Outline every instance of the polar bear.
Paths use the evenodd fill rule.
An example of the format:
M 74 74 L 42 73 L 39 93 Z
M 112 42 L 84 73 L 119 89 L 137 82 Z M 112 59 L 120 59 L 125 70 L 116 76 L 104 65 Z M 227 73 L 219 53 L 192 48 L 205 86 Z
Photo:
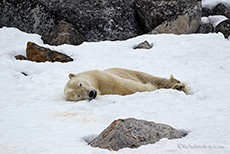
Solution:
M 146 73 L 118 68 L 112 68 L 102 71 L 96 70 L 88 71 L 77 74 L 69 74 L 70 79 L 66 85 L 64 91 L 65 96 L 67 101 L 90 100 L 96 98 L 97 95 L 104 95 L 108 94 L 125 95 L 132 94 L 137 92 L 152 91 L 162 88 L 170 89 L 174 89 L 182 91 L 186 94 L 188 93 L 186 84 L 182 83 L 171 75 L 170 79 L 167 79 L 153 76 Z

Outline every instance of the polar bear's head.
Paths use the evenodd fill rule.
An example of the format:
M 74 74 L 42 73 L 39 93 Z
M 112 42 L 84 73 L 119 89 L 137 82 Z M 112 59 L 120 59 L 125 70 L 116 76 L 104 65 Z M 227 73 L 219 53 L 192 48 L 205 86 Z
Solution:
M 64 93 L 66 97 L 66 100 L 71 101 L 75 101 L 84 100 L 88 99 L 89 100 L 96 98 L 97 94 L 97 92 L 86 79 L 80 76 L 75 75 L 73 74 L 69 74 L 69 77 L 70 79 L 67 84 L 64 90 Z
M 176 79 L 171 75 L 170 80 L 171 84 L 167 84 L 171 86 L 170 88 L 172 89 L 176 89 L 177 90 L 182 91 L 186 94 L 188 94 L 188 91 L 189 89 L 185 83 L 181 83 L 180 81 Z

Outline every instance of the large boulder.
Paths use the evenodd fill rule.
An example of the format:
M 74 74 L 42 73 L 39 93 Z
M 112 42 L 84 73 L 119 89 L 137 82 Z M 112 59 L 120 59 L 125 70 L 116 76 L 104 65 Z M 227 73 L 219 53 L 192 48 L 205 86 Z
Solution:
M 42 38 L 45 44 L 46 43 L 52 45 L 58 45 L 67 44 L 78 45 L 84 42 L 84 36 L 83 36 L 77 31 L 73 25 L 68 23 L 63 20 L 61 21 L 60 21 L 58 25 L 48 34 L 50 35 L 44 36 Z
M 184 14 L 185 14 L 185 12 L 196 4 L 197 4 L 197 1 L 195 0 L 149 0 L 136 0 L 135 5 L 135 9 L 136 7 L 138 21 L 139 21 L 141 26 L 144 30 L 146 33 L 151 31 L 165 21 L 171 18 L 171 17 L 178 16 Z
M 192 7 L 191 7 L 180 14 L 169 18 L 169 19 L 165 21 L 154 29 L 154 30 L 149 33 L 151 34 L 167 33 L 182 34 L 188 34 L 197 32 L 198 29 L 200 24 L 202 12 L 201 2 L 199 1 L 195 3 L 197 4 L 192 5 Z
M 42 35 L 48 35 L 49 31 L 55 26 L 55 19 L 53 15 L 48 8 L 41 3 L 41 2 L 34 0 L 1 0 L 0 3 L 0 27 L 6 26 L 9 27 L 15 27 L 23 31 L 30 33 L 36 33 Z
M 185 133 L 177 130 L 168 125 L 145 121 L 146 120 L 137 120 L 133 118 L 130 118 L 126 119 L 122 119 L 116 120 L 111 124 L 97 137 L 88 144 L 92 146 L 116 151 L 120 149 L 128 147 L 129 148 L 136 148 L 142 145 L 151 144 L 152 144 L 158 141 L 163 138 L 174 139 L 180 138 L 185 136 L 187 134 Z

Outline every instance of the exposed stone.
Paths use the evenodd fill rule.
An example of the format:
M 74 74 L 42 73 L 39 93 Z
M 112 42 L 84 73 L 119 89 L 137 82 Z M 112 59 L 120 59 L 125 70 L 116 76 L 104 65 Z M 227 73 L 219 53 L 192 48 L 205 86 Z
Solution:
M 202 11 L 201 2 L 199 1 L 189 9 L 185 11 L 182 15 L 177 15 L 172 17 L 158 26 L 152 31 L 149 33 L 152 34 L 166 33 L 183 34 L 188 34 L 192 33 L 197 32 L 198 29 L 200 24 L 201 16 Z
M 59 21 L 64 20 L 71 24 L 84 36 L 86 41 L 118 40 L 122 40 L 137 36 L 137 23 L 135 17 L 134 0 L 72 0 L 68 1 L 58 0 L 2 0 L 0 3 L 0 27 L 6 26 L 19 28 L 20 30 L 31 33 L 35 33 L 47 36 L 52 29 Z
M 205 33 L 203 34 L 211 33 L 215 32 L 215 30 L 211 23 L 206 23 L 208 24 L 201 24 L 197 32 L 198 33 Z
M 58 25 L 50 32 L 48 36 L 43 36 L 42 38 L 45 44 L 46 43 L 52 45 L 58 45 L 67 44 L 78 45 L 82 43 L 83 43 L 84 39 L 84 36 L 83 36 L 77 31 L 73 25 L 68 23 L 63 20 L 61 21 L 60 21 Z
M 153 46 L 149 44 L 148 41 L 145 41 L 139 44 L 135 47 L 133 48 L 136 49 L 151 49 L 152 47 Z
M 53 51 L 47 48 L 41 47 L 35 44 L 36 43 L 28 42 L 27 45 L 26 53 L 27 55 L 27 60 L 39 62 L 43 62 L 48 61 L 53 62 L 57 61 L 62 62 L 68 62 L 73 61 L 73 59 L 66 55 L 62 53 L 55 51 Z
M 58 15 L 57 18 L 59 21 L 64 19 L 66 21 L 71 24 L 84 36 L 86 41 L 92 41 L 113 40 L 122 40 L 137 36 L 137 25 L 135 17 L 135 12 L 133 4 L 135 0 L 72 0 L 68 1 L 58 0 L 43 0 L 46 6 L 50 8 Z
M 137 0 L 135 3 L 136 10 L 137 12 L 137 16 L 139 19 L 140 24 L 147 34 L 147 32 L 149 32 L 155 28 L 163 22 L 174 16 L 183 14 L 184 12 L 196 4 L 196 1 L 192 0 L 170 0 L 172 1 L 166 0 Z
M 229 20 L 230 18 L 230 8 L 227 8 L 224 4 L 220 3 L 221 4 L 216 5 L 213 9 L 214 14 L 217 15 L 221 15 L 226 16 Z
M 230 20 L 226 20 L 224 21 L 223 21 L 216 26 L 216 31 L 217 33 L 220 32 L 223 34 L 225 38 L 229 38 L 230 34 Z
M 6 26 L 9 27 L 15 27 L 23 31 L 30 33 L 36 33 L 42 35 L 48 35 L 48 33 L 55 25 L 55 20 L 53 15 L 46 6 L 45 6 L 40 2 L 36 0 L 1 0 L 0 3 L 0 27 Z
M 22 55 L 18 55 L 14 57 L 18 60 L 26 60 L 27 58 Z
M 207 17 L 211 15 L 214 15 L 214 13 L 211 9 L 207 8 L 202 8 L 202 17 Z
M 142 145 L 151 144 L 152 144 L 158 141 L 163 138 L 174 139 L 180 138 L 185 136 L 187 134 L 184 132 L 182 132 L 175 129 L 168 125 L 155 123 L 142 120 L 137 120 L 133 118 L 129 118 L 127 119 L 122 119 L 116 120 L 111 124 L 97 137 L 88 144 L 92 146 L 116 151 L 120 149 L 128 147 L 129 148 L 136 148 Z

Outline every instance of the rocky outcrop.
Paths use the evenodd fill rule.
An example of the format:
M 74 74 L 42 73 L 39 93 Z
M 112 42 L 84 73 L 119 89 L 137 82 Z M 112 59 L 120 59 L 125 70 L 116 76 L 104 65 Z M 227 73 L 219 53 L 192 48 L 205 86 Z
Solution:
M 35 33 L 46 36 L 54 27 L 59 21 L 64 20 L 71 24 L 84 36 L 86 41 L 116 40 L 122 40 L 137 36 L 137 23 L 135 17 L 135 12 L 133 4 L 135 0 L 86 0 L 73 0 L 69 1 L 57 0 L 17 0 L 2 0 L 0 3 L 0 27 L 5 26 L 16 27 L 23 31 L 31 33 Z
M 185 133 L 177 130 L 168 125 L 155 123 L 142 120 L 137 120 L 133 118 L 130 118 L 126 119 L 122 119 L 116 120 L 111 124 L 97 137 L 88 144 L 92 146 L 116 151 L 120 149 L 128 147 L 129 148 L 136 148 L 142 145 L 151 144 L 152 144 L 158 141 L 163 138 L 174 139 L 180 138 L 185 136 L 187 134 Z
M 134 47 L 133 49 L 150 49 L 154 46 L 152 45 L 150 45 L 148 41 L 145 41 L 141 43 Z
M 220 32 L 224 35 L 225 38 L 229 38 L 230 34 L 230 7 L 225 6 L 224 4 L 220 3 L 221 4 L 217 4 L 213 9 L 206 8 L 202 8 L 202 19 L 206 22 L 201 24 L 199 30 L 196 32 L 200 33 L 217 32 L 217 33 Z M 212 27 L 211 25 L 212 23 Z
M 137 36 L 137 24 L 135 18 L 135 11 L 133 7 L 133 0 L 86 0 L 88 1 L 82 0 L 71 1 L 53 0 L 51 1 L 45 0 L 46 4 L 56 12 L 59 16 L 59 18 L 64 19 L 68 22 L 74 25 L 77 30 L 82 33 L 87 41 L 91 41 L 114 40 L 122 40 Z
M 61 21 L 60 21 L 58 25 L 48 34 L 50 35 L 44 36 L 42 38 L 44 42 L 44 43 L 52 45 L 58 45 L 67 44 L 78 45 L 84 42 L 84 36 L 83 36 L 77 31 L 73 25 L 68 23 L 63 20 Z
M 139 19 L 140 24 L 146 33 L 151 31 L 155 28 L 161 24 L 165 21 L 174 18 L 178 18 L 179 15 L 184 15 L 187 11 L 188 10 L 197 3 L 196 1 L 192 0 L 170 0 L 172 1 L 164 0 L 157 0 L 153 1 L 147 0 L 137 0 L 135 4 L 136 9 L 137 13 L 137 16 Z M 181 17 L 179 17 L 179 19 L 180 21 Z M 198 16 L 197 18 L 199 18 L 199 13 Z M 185 24 L 182 22 L 181 20 L 182 24 Z M 183 17 L 182 21 L 184 19 Z
M 48 49 L 48 48 L 41 47 L 32 42 L 28 42 L 27 45 L 26 53 L 27 55 L 27 60 L 38 62 L 44 62 L 48 61 L 53 62 L 57 61 L 60 62 L 68 62 L 73 61 L 73 59 L 66 55 L 62 53 Z
M 6 26 L 9 27 L 15 27 L 23 31 L 30 33 L 36 33 L 42 35 L 48 35 L 48 33 L 55 25 L 55 20 L 54 16 L 49 9 L 40 2 L 35 0 L 1 0 L 0 3 L 0 27 Z
M 188 34 L 196 32 L 198 29 L 200 24 L 202 11 L 201 3 L 199 0 L 198 2 L 188 9 L 181 13 L 181 15 L 176 15 L 172 17 L 165 21 L 154 29 L 154 30 L 149 33 L 151 34 L 167 33 L 182 34 Z

